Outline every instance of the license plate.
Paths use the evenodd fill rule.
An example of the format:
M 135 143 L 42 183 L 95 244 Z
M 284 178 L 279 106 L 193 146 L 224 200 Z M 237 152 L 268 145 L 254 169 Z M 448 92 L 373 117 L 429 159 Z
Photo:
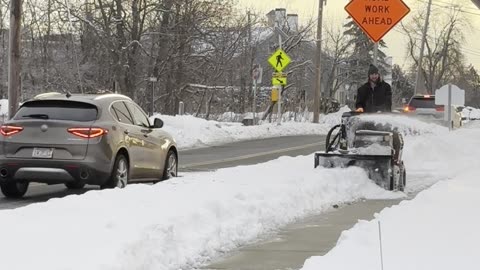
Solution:
M 37 158 L 52 158 L 53 154 L 53 148 L 34 148 L 32 153 L 32 157 Z

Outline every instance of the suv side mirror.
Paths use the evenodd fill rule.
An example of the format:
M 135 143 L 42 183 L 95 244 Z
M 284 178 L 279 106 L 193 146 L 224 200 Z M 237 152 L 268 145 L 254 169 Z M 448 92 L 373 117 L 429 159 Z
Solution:
M 164 122 L 160 119 L 158 118 L 154 118 L 154 121 L 153 128 L 162 128 L 164 124 Z

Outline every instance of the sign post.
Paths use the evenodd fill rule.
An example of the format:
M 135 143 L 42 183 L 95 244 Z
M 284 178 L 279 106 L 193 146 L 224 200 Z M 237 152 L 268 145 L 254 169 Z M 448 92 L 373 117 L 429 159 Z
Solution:
M 375 43 L 380 41 L 386 33 L 387 33 L 410 12 L 410 8 L 401 0 L 376 1 L 368 0 L 352 0 L 344 7 L 347 12 L 357 24 L 370 38 Z
M 281 92 L 283 88 L 283 85 L 286 85 L 286 73 L 284 77 L 282 77 L 285 74 L 281 73 L 288 65 L 291 61 L 290 57 L 282 50 L 281 45 L 281 35 L 279 38 L 280 48 L 276 52 L 272 54 L 268 61 L 270 64 L 278 73 L 274 73 L 272 77 L 272 85 L 280 85 L 278 92 L 278 98 L 277 105 L 278 103 L 277 121 L 279 125 L 281 122 Z
M 256 99 L 256 94 L 257 84 L 261 84 L 262 82 L 263 70 L 261 66 L 257 64 L 255 64 L 252 71 L 253 85 L 253 102 L 252 106 L 253 120 L 253 125 L 256 125 L 256 108 L 257 104 Z

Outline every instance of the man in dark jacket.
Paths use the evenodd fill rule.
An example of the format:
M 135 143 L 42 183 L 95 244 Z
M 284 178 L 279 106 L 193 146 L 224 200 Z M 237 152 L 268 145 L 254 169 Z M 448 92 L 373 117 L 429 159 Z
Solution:
M 391 86 L 387 83 L 382 80 L 379 74 L 379 71 L 377 67 L 371 64 L 368 71 L 368 82 L 363 85 L 357 90 L 356 105 L 356 112 L 391 112 L 392 102 L 392 95 Z
M 356 112 L 391 112 L 392 100 L 392 93 L 390 85 L 382 80 L 379 74 L 378 68 L 374 65 L 370 65 L 368 73 L 368 82 L 363 85 L 357 90 L 356 107 Z M 369 122 L 365 122 L 358 126 L 357 129 L 365 129 L 389 131 L 393 133 L 393 147 L 395 151 L 394 158 L 395 163 L 401 162 L 401 152 L 403 148 L 403 138 L 395 128 L 388 124 L 383 125 Z

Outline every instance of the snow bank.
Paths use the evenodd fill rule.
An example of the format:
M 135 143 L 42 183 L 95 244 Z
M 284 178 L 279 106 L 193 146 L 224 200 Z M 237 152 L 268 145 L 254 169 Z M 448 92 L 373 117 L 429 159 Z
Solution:
M 478 269 L 478 244 L 480 240 L 480 217 L 475 214 L 480 203 L 480 183 L 478 179 L 480 172 L 480 149 L 478 142 L 480 135 L 480 128 L 468 128 L 448 133 L 432 134 L 407 138 L 404 160 L 407 168 L 407 187 L 410 192 L 416 192 L 432 185 L 433 186 L 417 195 L 415 199 L 403 202 L 399 205 L 383 210 L 372 222 L 361 221 L 351 229 L 343 232 L 335 248 L 324 256 L 315 256 L 306 261 L 303 270 L 318 269 L 356 269 L 361 270 L 380 269 L 378 221 L 381 222 L 382 231 L 384 262 L 385 269 L 433 269 L 437 270 L 464 269 Z

